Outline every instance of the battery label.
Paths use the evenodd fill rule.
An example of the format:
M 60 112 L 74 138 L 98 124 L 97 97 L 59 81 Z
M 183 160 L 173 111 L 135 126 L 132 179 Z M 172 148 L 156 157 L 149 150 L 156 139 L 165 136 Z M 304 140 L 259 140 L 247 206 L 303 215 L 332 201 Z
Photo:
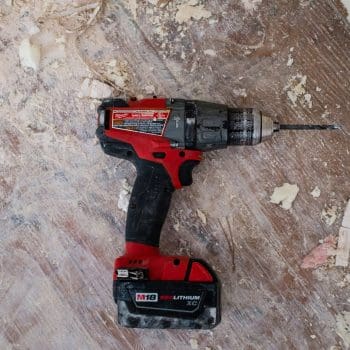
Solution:
M 137 132 L 159 135 L 163 134 L 167 119 L 168 119 L 170 114 L 170 110 L 140 110 L 121 109 L 117 110 L 113 110 L 112 119 L 112 129 L 122 129 Z
M 128 270 L 124 269 L 118 269 L 117 272 L 117 277 L 120 278 L 127 278 L 129 277 L 129 273 Z

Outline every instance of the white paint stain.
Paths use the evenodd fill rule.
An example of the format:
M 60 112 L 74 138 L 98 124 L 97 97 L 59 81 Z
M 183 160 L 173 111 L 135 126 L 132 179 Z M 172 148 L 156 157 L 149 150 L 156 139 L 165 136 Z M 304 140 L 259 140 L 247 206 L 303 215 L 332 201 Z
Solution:
M 345 209 L 342 222 L 342 226 L 350 229 L 350 200 L 349 200 Z
M 247 93 L 246 89 L 242 88 L 244 89 L 240 88 L 236 88 L 232 90 L 233 94 L 237 96 L 247 97 Z
M 340 227 L 339 232 L 338 243 L 336 257 L 335 266 L 338 266 L 347 267 L 349 262 L 350 248 L 350 229 L 345 227 Z
M 280 204 L 280 205 L 283 209 L 287 210 L 291 209 L 293 203 L 299 191 L 299 187 L 295 184 L 291 185 L 293 184 L 284 183 L 281 187 L 276 187 L 274 190 L 273 194 L 271 195 L 270 202 L 276 204 Z
M 177 12 L 175 18 L 177 22 L 181 24 L 182 23 L 187 22 L 193 19 L 195 20 L 199 20 L 203 18 L 209 18 L 212 14 L 211 12 L 205 9 L 204 10 L 204 5 L 199 5 L 197 0 L 191 0 L 186 3 L 181 5 L 177 5 Z
M 197 209 L 197 214 L 200 219 L 205 226 L 207 222 L 207 220 L 206 215 L 201 210 Z
M 307 94 L 306 88 L 307 76 L 299 73 L 298 74 L 293 76 L 289 79 L 287 84 L 284 89 L 287 93 L 288 98 L 292 102 L 293 106 L 296 106 L 298 101 L 303 105 L 312 108 L 312 95 L 308 93 Z
M 205 55 L 213 57 L 216 57 L 217 55 L 215 50 L 211 49 L 207 49 L 203 51 Z
M 242 4 L 246 10 L 251 12 L 252 11 L 257 10 L 258 6 L 262 3 L 262 0 L 241 0 Z
M 113 92 L 113 88 L 108 85 L 97 80 L 93 79 L 85 78 L 80 88 L 80 93 L 79 91 L 78 97 L 82 98 L 87 97 L 91 98 L 98 99 L 106 98 L 111 96 Z
M 38 71 L 41 56 L 40 47 L 30 42 L 30 38 L 29 40 L 28 38 L 23 40 L 22 41 L 19 47 L 19 56 L 21 64 L 23 67 L 35 69 L 33 70 Z
M 316 198 L 320 197 L 321 191 L 317 185 L 312 191 L 310 194 L 315 198 Z
M 123 179 L 122 182 L 122 189 L 119 194 L 118 202 L 117 204 L 119 209 L 125 212 L 127 212 L 130 199 L 131 192 L 132 188 L 129 184 L 127 180 L 128 179 Z
M 343 341 L 346 350 L 350 347 L 350 312 L 346 311 L 343 311 L 343 312 L 336 315 L 336 333 L 340 336 Z
M 327 224 L 325 225 L 331 226 L 335 221 L 337 217 L 337 206 L 333 205 L 334 206 L 326 207 L 322 210 L 321 216 L 322 220 Z
M 150 84 L 146 86 L 145 85 L 144 89 L 147 95 L 150 95 L 155 94 L 155 87 L 152 85 Z
M 137 15 L 137 0 L 129 0 L 128 3 L 127 1 L 128 7 L 132 14 L 134 19 L 136 19 Z
M 191 349 L 196 350 L 198 349 L 198 343 L 197 339 L 193 338 L 192 339 L 191 337 L 190 342 Z
M 313 105 L 312 99 L 312 95 L 308 93 L 304 95 L 304 100 L 308 107 L 311 109 Z
M 346 8 L 348 14 L 347 18 L 350 23 L 350 0 L 342 0 L 343 3 L 345 8 Z
M 293 65 L 294 60 L 291 54 L 289 54 L 288 57 L 287 66 L 289 67 Z

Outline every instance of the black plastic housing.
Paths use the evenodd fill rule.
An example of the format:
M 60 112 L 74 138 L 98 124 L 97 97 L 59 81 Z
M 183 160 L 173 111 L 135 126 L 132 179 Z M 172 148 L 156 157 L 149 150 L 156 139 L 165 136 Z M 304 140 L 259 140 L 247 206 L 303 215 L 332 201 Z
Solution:
M 163 136 L 170 138 L 177 147 L 194 150 L 204 151 L 208 151 L 225 148 L 230 145 L 254 145 L 261 142 L 262 131 L 261 114 L 252 108 L 229 108 L 225 105 L 195 100 L 169 99 L 167 104 L 172 111 Z

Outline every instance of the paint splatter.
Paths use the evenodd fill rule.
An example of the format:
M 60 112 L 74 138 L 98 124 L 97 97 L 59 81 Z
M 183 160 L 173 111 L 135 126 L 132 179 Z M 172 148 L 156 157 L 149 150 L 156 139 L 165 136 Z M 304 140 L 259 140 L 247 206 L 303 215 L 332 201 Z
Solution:
M 177 12 L 175 18 L 177 22 L 181 24 L 185 22 L 187 22 L 193 19 L 194 20 L 199 20 L 203 18 L 209 18 L 212 14 L 211 12 L 205 9 L 204 10 L 204 5 L 199 5 L 197 0 L 190 0 L 188 3 L 180 5 L 177 6 Z
M 297 195 L 299 191 L 299 187 L 295 184 L 292 185 L 284 182 L 283 186 L 275 188 L 273 194 L 271 195 L 270 202 L 276 204 L 282 204 L 280 205 L 283 209 L 287 210 L 291 209 L 293 201 L 295 200 Z
M 307 269 L 314 269 L 323 265 L 327 263 L 329 257 L 335 255 L 335 250 L 337 239 L 332 235 L 325 238 L 320 245 L 311 250 L 311 252 L 304 258 L 300 268 Z
M 344 311 L 343 312 L 337 315 L 336 316 L 336 332 L 342 339 L 346 350 L 350 347 L 350 312 Z

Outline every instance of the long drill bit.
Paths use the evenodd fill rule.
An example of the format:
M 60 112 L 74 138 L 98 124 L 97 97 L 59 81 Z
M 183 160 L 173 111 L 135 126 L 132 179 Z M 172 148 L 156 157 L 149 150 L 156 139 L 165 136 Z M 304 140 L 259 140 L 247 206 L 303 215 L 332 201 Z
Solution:
M 279 126 L 279 130 L 329 130 L 340 129 L 342 128 L 338 125 L 332 124 L 334 125 L 323 125 L 305 124 L 280 124 Z

